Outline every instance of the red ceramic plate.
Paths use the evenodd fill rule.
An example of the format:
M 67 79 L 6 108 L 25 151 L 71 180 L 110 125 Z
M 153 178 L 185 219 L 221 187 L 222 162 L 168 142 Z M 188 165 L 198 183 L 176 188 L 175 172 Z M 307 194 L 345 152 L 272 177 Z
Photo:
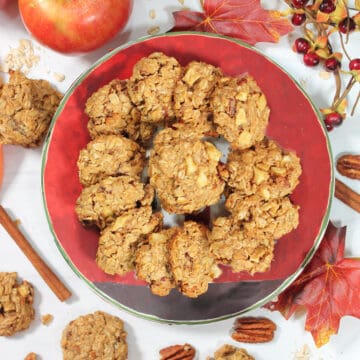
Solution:
M 42 179 L 44 202 L 50 226 L 62 254 L 76 273 L 88 283 L 95 291 L 116 304 L 138 314 L 161 321 L 182 322 L 206 322 L 239 314 L 259 306 L 284 289 L 297 276 L 316 250 L 327 224 L 333 189 L 333 175 L 332 158 L 327 134 L 311 101 L 296 82 L 278 65 L 253 48 L 239 41 L 224 37 L 200 33 L 172 33 L 140 40 L 116 49 L 102 58 L 77 79 L 66 94 L 53 120 L 43 155 Z M 137 280 L 132 273 L 122 277 L 106 275 L 94 263 L 99 233 L 81 226 L 74 212 L 75 202 L 81 191 L 76 163 L 80 150 L 85 147 L 89 139 L 87 128 L 87 118 L 83 111 L 86 99 L 97 89 L 115 78 L 129 78 L 135 62 L 155 51 L 161 51 L 168 55 L 173 56 L 184 66 L 191 60 L 203 61 L 220 67 L 225 74 L 234 76 L 247 72 L 255 78 L 267 98 L 271 112 L 267 136 L 275 140 L 284 148 L 294 150 L 301 159 L 303 171 L 299 184 L 292 196 L 292 200 L 300 206 L 300 223 L 297 229 L 278 241 L 271 269 L 265 273 L 252 276 L 246 273 L 234 273 L 225 268 L 221 277 L 211 284 L 208 292 L 197 299 L 188 299 L 175 290 L 168 296 L 163 298 L 152 295 L 144 283 Z

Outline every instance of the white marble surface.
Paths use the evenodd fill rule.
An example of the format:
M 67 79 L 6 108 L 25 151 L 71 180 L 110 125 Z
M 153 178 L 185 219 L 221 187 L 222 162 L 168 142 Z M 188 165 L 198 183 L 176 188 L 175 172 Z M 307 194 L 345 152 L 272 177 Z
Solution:
M 97 310 L 102 310 L 121 317 L 125 322 L 128 333 L 129 359 L 158 359 L 158 350 L 169 345 L 189 342 L 195 346 L 198 352 L 197 359 L 204 359 L 223 343 L 237 344 L 228 336 L 234 319 L 206 325 L 169 325 L 152 322 L 134 316 L 102 300 L 77 277 L 64 260 L 56 247 L 47 223 L 42 203 L 40 170 L 42 149 L 25 149 L 13 146 L 4 146 L 5 174 L 0 196 L 0 203 L 21 221 L 21 228 L 37 250 L 71 289 L 73 296 L 68 302 L 60 303 L 8 235 L 0 227 L 0 271 L 17 271 L 19 276 L 33 283 L 36 292 L 35 299 L 36 317 L 30 329 L 10 338 L 0 337 L 0 360 L 21 360 L 31 351 L 37 353 L 42 360 L 56 360 L 62 358 L 60 344 L 61 332 L 67 323 L 80 315 Z M 97 51 L 81 56 L 67 56 L 61 55 L 34 43 L 36 51 L 41 57 L 40 63 L 29 73 L 30 77 L 48 79 L 63 92 L 95 60 L 124 41 L 146 35 L 147 28 L 157 25 L 163 32 L 170 28 L 172 21 L 171 12 L 182 7 L 178 0 L 135 0 L 135 8 L 125 32 Z M 338 336 L 332 336 L 330 343 L 317 350 L 310 334 L 304 331 L 305 315 L 297 315 L 287 322 L 279 313 L 258 309 L 250 315 L 264 314 L 274 320 L 278 326 L 274 342 L 245 346 L 257 360 L 293 359 L 296 353 L 305 345 L 309 347 L 309 357 L 303 359 L 350 360 L 355 359 L 360 350 L 359 334 L 360 330 L 360 320 L 350 317 L 344 317 L 341 322 Z M 326 106 L 334 88 L 333 79 L 323 80 L 320 68 L 311 69 L 303 67 L 300 56 L 291 51 L 291 43 L 298 35 L 294 33 L 281 39 L 279 44 L 260 44 L 256 46 L 277 61 L 302 84 L 317 106 L 322 107 Z M 17 47 L 19 39 L 32 39 L 24 30 L 15 4 L 0 12 L 0 62 L 11 48 Z M 344 124 L 330 134 L 334 158 L 345 152 L 360 153 L 360 108 L 354 116 L 347 118 Z M 334 199 L 330 218 L 338 224 L 348 226 L 346 249 L 347 256 L 360 256 L 360 215 Z M 360 57 L 360 37 L 358 32 L 348 47 L 350 55 Z M 41 325 L 40 316 L 48 313 L 54 314 L 54 321 L 48 326 Z M 198 0 L 185 0 L 184 6 L 199 10 Z M 360 192 L 360 181 L 341 179 Z M 66 74 L 64 82 L 56 82 L 53 76 L 54 72 Z M 265 6 L 272 8 L 282 4 L 278 1 L 266 1 Z M 155 9 L 157 16 L 154 20 L 149 18 L 149 9 Z M 350 104 L 355 98 L 350 97 Z M 4 80 L 5 74 L 0 74 Z

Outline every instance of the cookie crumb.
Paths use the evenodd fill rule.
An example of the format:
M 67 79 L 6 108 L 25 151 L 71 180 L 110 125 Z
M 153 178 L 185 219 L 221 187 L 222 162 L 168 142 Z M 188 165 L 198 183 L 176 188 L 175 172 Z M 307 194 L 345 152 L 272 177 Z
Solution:
M 23 359 L 26 360 L 37 360 L 37 356 L 34 352 L 30 352 L 32 353 L 27 354 L 25 358 Z
M 155 26 L 148 28 L 147 33 L 150 35 L 154 35 L 160 32 L 160 27 L 158 26 Z
M 52 316 L 54 315 L 48 314 L 41 316 L 41 321 L 43 325 L 48 325 L 52 322 L 54 317 Z
M 56 81 L 61 82 L 63 82 L 65 79 L 65 75 L 61 73 L 55 73 L 57 72 L 53 73 L 53 77 Z
M 330 73 L 327 71 L 320 71 L 319 73 L 319 77 L 324 80 L 328 80 L 330 77 Z
M 294 360 L 310 360 L 311 352 L 309 346 L 306 344 L 304 344 L 301 349 L 297 350 L 294 357 Z
M 149 16 L 151 19 L 155 19 L 156 17 L 156 11 L 153 9 L 152 8 L 149 12 Z
M 184 5 L 185 1 L 186 0 L 178 0 L 178 2 L 182 5 Z

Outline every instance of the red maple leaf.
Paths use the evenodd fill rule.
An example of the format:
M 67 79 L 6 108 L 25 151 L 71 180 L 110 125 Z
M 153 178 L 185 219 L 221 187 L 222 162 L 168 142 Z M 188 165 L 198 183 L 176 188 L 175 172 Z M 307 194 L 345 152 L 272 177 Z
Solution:
M 189 30 L 217 33 L 244 40 L 252 45 L 258 42 L 278 42 L 281 36 L 286 34 L 293 30 L 293 28 L 288 20 L 281 17 L 280 12 L 271 10 L 266 10 L 261 7 L 260 0 L 249 0 L 245 1 L 233 0 L 204 0 L 203 5 L 203 12 L 198 12 L 186 10 L 174 12 L 175 24 L 174 31 Z
M 297 309 L 305 307 L 307 311 L 305 330 L 310 331 L 318 348 L 327 343 L 332 335 L 338 332 L 339 324 L 342 316 L 349 315 L 360 318 L 360 259 L 344 258 L 346 227 L 337 228 L 330 222 L 321 244 L 314 257 L 294 283 L 278 296 L 278 300 L 267 304 L 267 309 L 280 311 L 286 319 L 290 318 Z

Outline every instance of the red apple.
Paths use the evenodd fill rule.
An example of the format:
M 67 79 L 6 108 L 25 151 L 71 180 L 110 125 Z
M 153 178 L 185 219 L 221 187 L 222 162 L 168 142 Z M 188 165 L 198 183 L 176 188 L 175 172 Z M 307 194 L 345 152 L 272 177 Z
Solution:
M 41 43 L 57 51 L 64 53 L 79 53 L 93 50 L 103 45 L 125 27 L 132 9 L 133 0 L 73 0 L 69 1 L 59 0 L 18 0 L 20 13 L 24 24 L 28 31 Z

